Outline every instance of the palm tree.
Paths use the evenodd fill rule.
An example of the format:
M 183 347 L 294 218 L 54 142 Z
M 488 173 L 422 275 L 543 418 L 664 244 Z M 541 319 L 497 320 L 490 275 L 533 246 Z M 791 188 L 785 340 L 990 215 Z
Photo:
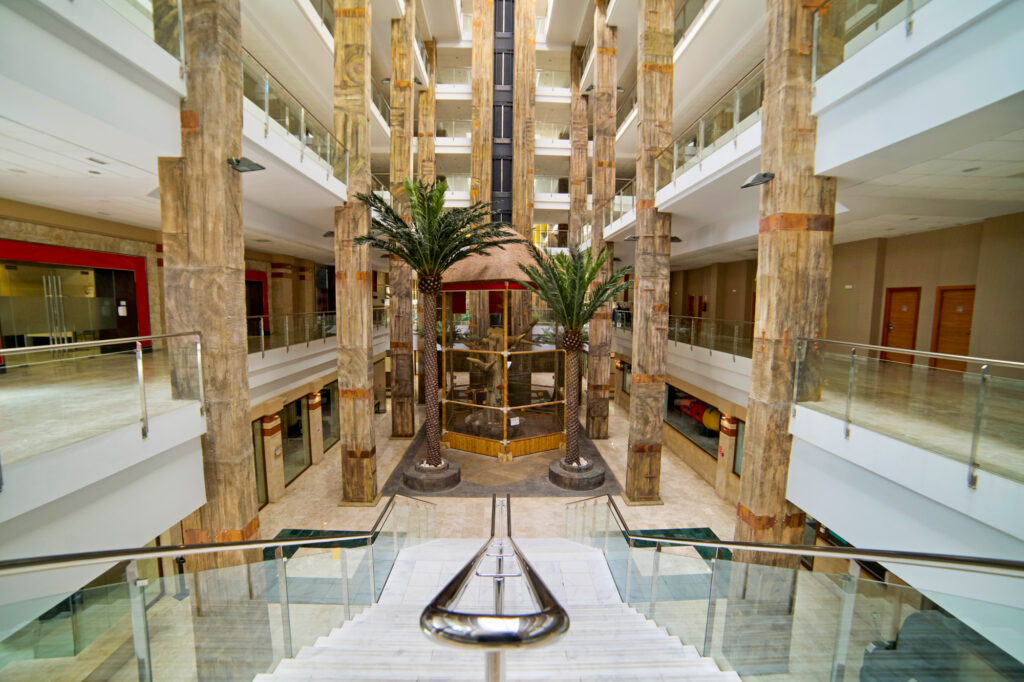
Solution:
M 411 224 L 407 223 L 383 198 L 375 194 L 358 194 L 357 198 L 373 210 L 370 234 L 355 238 L 356 245 L 366 244 L 396 256 L 408 264 L 418 277 L 418 288 L 424 318 L 421 322 L 422 352 L 425 386 L 427 449 L 425 464 L 436 468 L 444 465 L 440 453 L 440 430 L 437 387 L 438 381 L 436 342 L 433 333 L 436 328 L 437 295 L 441 292 L 443 275 L 448 268 L 469 256 L 486 253 L 493 248 L 523 242 L 519 237 L 510 237 L 505 224 L 489 222 L 490 204 L 478 203 L 468 207 L 445 209 L 445 195 L 448 187 L 444 180 L 431 184 L 406 179 L 404 185 L 410 206 Z
M 580 467 L 579 448 L 579 392 L 580 358 L 583 345 L 584 327 L 602 306 L 628 287 L 625 277 L 631 268 L 626 267 L 614 272 L 600 282 L 596 282 L 601 268 L 610 256 L 609 250 L 603 250 L 595 260 L 590 248 L 571 247 L 567 252 L 544 255 L 531 245 L 534 263 L 519 266 L 530 281 L 518 281 L 521 285 L 530 289 L 550 307 L 554 323 L 562 328 L 562 346 L 566 353 L 566 451 L 564 463 L 568 466 Z

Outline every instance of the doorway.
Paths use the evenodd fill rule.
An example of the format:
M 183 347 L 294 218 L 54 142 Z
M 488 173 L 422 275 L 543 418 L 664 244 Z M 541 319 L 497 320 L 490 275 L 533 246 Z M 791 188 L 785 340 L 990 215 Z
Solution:
M 898 288 L 887 288 L 881 345 L 889 347 L 913 349 L 915 347 L 921 291 L 921 287 L 902 287 Z M 913 364 L 913 355 L 883 352 L 880 359 L 895 362 Z
M 975 286 L 937 287 L 931 348 L 933 352 L 956 355 L 968 355 L 969 351 L 975 292 Z M 932 367 L 958 371 L 966 371 L 966 363 L 962 362 L 938 359 L 932 359 L 930 363 Z

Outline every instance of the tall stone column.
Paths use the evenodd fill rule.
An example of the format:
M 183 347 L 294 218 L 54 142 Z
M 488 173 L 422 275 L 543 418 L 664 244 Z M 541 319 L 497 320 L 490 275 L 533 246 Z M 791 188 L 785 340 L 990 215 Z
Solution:
M 585 47 L 573 44 L 570 54 L 570 79 L 571 107 L 569 189 L 570 203 L 568 244 L 573 248 L 580 244 L 583 227 L 588 221 L 590 216 L 587 210 L 587 165 L 589 156 L 588 141 L 588 97 L 582 94 L 580 84 L 583 68 L 582 60 Z
M 270 328 L 265 330 L 277 343 L 284 343 L 285 328 L 289 320 L 285 316 L 294 312 L 295 291 L 294 262 L 289 257 L 275 256 L 275 260 L 271 264 L 269 287 L 270 316 L 269 321 Z
M 534 210 L 535 117 L 536 84 L 536 0 L 516 0 L 514 7 L 513 133 L 512 143 L 513 147 L 512 222 L 514 228 L 524 240 L 532 237 Z
M 470 173 L 470 202 L 489 202 L 491 198 L 492 176 L 492 165 L 494 58 L 494 0 L 473 0 L 471 65 L 472 105 Z
M 636 184 L 637 191 L 636 220 L 637 242 L 635 259 L 636 293 L 633 315 L 633 359 L 626 489 L 623 495 L 628 504 L 660 504 L 660 474 L 663 414 L 664 410 L 669 291 L 669 261 L 671 218 L 655 211 L 656 173 L 656 156 L 671 142 L 673 85 L 673 2 L 669 0 L 640 0 L 638 30 L 638 81 L 639 143 Z
M 604 230 L 605 206 L 612 201 L 615 191 L 616 94 L 617 90 L 617 29 L 607 24 L 607 0 L 595 0 L 594 17 L 594 93 L 591 100 L 593 113 L 594 145 L 592 180 L 592 225 L 591 248 L 597 254 L 605 247 Z M 611 363 L 611 317 L 613 304 L 609 303 L 602 307 L 591 320 L 589 331 L 588 378 L 586 423 L 586 434 L 592 439 L 608 439 L 608 427 Z M 608 276 L 613 268 L 610 257 L 600 276 Z
M 306 395 L 305 399 L 307 402 L 307 417 L 308 423 L 311 458 L 311 465 L 319 464 L 323 459 L 324 453 L 323 441 L 322 412 L 321 396 L 318 391 Z
M 736 540 L 771 543 L 800 543 L 805 516 L 785 500 L 791 441 L 788 430 L 798 337 L 824 337 L 831 275 L 836 179 L 815 176 L 816 118 L 811 115 L 811 57 L 803 46 L 811 43 L 813 9 L 800 0 L 768 0 L 764 103 L 762 111 L 762 170 L 775 173 L 775 179 L 761 186 L 757 281 L 751 385 L 735 536 Z M 737 560 L 795 567 L 799 558 L 761 553 L 745 553 Z
M 354 195 L 371 191 L 371 155 L 369 117 L 371 97 L 370 64 L 371 28 L 371 0 L 335 0 L 334 131 L 349 153 L 348 202 L 335 210 L 335 240 L 340 437 L 340 454 L 342 461 L 342 504 L 375 504 L 379 497 L 376 472 L 375 435 L 373 429 L 374 402 L 372 324 L 372 278 L 368 246 L 355 246 L 354 238 L 369 233 L 370 212 Z
M 239 0 L 183 1 L 188 95 L 181 108 L 181 157 L 158 159 L 164 255 L 164 298 L 167 332 L 198 331 L 202 333 L 206 431 L 202 440 L 207 503 L 182 522 L 184 543 L 250 539 L 258 534 L 257 500 L 247 377 L 241 174 L 230 167 L 228 159 L 241 156 L 242 98 Z M 233 565 L 244 561 L 240 553 L 217 553 L 198 556 L 188 561 L 189 570 Z M 195 359 L 172 351 L 172 377 L 193 368 Z
M 416 0 L 404 0 L 404 16 L 391 21 L 390 139 L 390 192 L 394 207 L 408 222 L 411 218 L 404 181 L 413 177 L 412 146 L 414 114 L 414 65 Z M 390 341 L 392 388 L 392 438 L 412 438 L 415 434 L 415 400 L 413 354 L 412 272 L 410 267 L 398 257 L 389 255 L 389 265 L 391 294 L 390 313 Z
M 437 65 L 436 41 L 432 40 L 425 42 L 426 66 L 428 82 L 425 88 L 420 91 L 417 106 L 417 113 L 419 118 L 417 156 L 418 168 L 417 173 L 419 180 L 429 184 L 436 182 L 436 148 L 435 144 L 436 110 Z M 426 334 L 427 330 L 421 329 L 421 338 L 419 356 L 420 369 L 417 373 L 419 387 L 417 403 L 425 404 L 426 388 L 424 384 L 424 374 L 422 370 L 422 353 L 430 347 L 431 337 Z M 419 309 L 418 319 L 423 320 L 422 299 L 418 299 Z

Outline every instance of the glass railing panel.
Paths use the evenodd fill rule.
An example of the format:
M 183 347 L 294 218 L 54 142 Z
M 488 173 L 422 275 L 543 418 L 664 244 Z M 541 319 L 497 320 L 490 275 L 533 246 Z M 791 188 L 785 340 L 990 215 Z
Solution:
M 378 87 L 376 83 L 373 83 L 371 89 L 371 100 L 386 123 L 390 121 L 390 105 L 387 98 Z
M 682 0 L 682 2 L 677 2 L 674 24 L 674 45 L 679 42 L 700 13 L 706 3 L 706 0 Z
M 284 136 L 290 138 L 297 144 L 302 159 L 307 155 L 324 168 L 325 172 L 346 183 L 348 179 L 348 161 L 347 152 L 330 129 L 311 115 L 309 111 L 248 52 L 242 51 L 243 96 L 261 111 L 268 129 L 272 127 Z
M 470 67 L 439 67 L 437 70 L 437 79 L 439 84 L 454 85 L 470 85 L 472 81 L 472 71 Z
M 444 177 L 444 178 L 448 184 L 448 191 L 468 193 L 470 190 L 471 177 L 468 175 L 449 175 Z
M 930 0 L 874 0 L 831 0 L 819 7 L 814 16 L 814 29 L 813 52 L 814 56 L 813 77 L 817 79 L 826 74 L 864 48 L 883 34 L 912 19 L 913 13 L 927 4 Z
M 568 194 L 569 188 L 569 181 L 567 177 L 547 176 L 534 176 L 535 193 Z
M 334 27 L 334 0 L 307 0 L 321 20 L 326 29 L 333 35 Z
M 712 585 L 711 579 L 715 558 L 715 550 L 702 550 L 709 558 L 704 558 L 691 548 L 663 546 L 660 552 L 645 550 L 658 565 L 652 574 L 657 576 L 651 583 L 649 602 L 644 609 L 645 614 L 682 641 L 702 651 Z M 646 547 L 651 543 L 637 543 Z
M 463 119 L 440 119 L 436 122 L 435 129 L 435 136 L 445 138 L 471 138 L 472 132 L 472 121 Z
M 106 4 L 127 20 L 134 27 L 149 37 L 161 48 L 180 61 L 182 57 L 183 47 L 181 29 L 181 16 L 180 0 L 166 0 L 162 2 L 130 2 L 126 0 L 104 0 Z
M 570 74 L 566 71 L 559 71 L 542 69 L 538 69 L 537 73 L 536 83 L 537 87 L 570 88 Z
M 616 115 L 617 127 L 622 125 L 623 122 L 637 105 L 637 87 L 635 84 L 624 96 L 620 96 Z
M 134 424 L 148 428 L 149 419 L 179 408 L 199 399 L 197 336 L 175 339 L 157 339 L 140 342 L 101 342 L 97 345 L 78 345 L 59 350 L 25 351 L 10 349 L 4 352 L 6 372 L 0 375 L 0 413 L 4 414 L 4 428 L 0 430 L 0 451 L 3 465 L 76 443 L 113 430 Z M 172 381 L 172 357 L 175 372 Z
M 980 421 L 978 425 L 976 463 L 982 470 L 1024 482 L 1024 436 L 1024 379 L 997 376 L 988 376 L 983 394 L 980 398 Z M 994 368 L 992 372 L 999 372 L 1000 368 Z
M 535 125 L 535 139 L 570 140 L 570 125 L 567 123 L 561 123 L 537 121 Z

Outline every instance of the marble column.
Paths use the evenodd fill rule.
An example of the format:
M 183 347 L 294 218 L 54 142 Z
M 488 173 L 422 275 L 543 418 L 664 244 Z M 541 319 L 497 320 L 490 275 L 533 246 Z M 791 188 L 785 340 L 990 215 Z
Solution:
M 354 238 L 369 233 L 370 215 L 365 205 L 354 199 L 355 194 L 371 192 L 371 159 L 369 113 L 371 98 L 370 63 L 372 4 L 370 0 L 335 0 L 334 134 L 345 146 L 349 155 L 349 196 L 353 198 L 335 211 L 335 252 L 338 335 L 338 370 L 340 437 L 340 454 L 342 462 L 342 504 L 374 505 L 380 497 L 377 484 L 375 436 L 373 428 L 374 405 L 372 307 L 372 279 L 368 246 L 355 246 Z
M 472 105 L 470 172 L 470 202 L 491 202 L 492 164 L 494 61 L 494 0 L 472 0 L 472 38 L 471 59 Z
M 568 232 L 568 242 L 571 248 L 580 245 L 583 228 L 590 220 L 590 214 L 587 208 L 587 185 L 589 149 L 588 144 L 588 97 L 581 92 L 580 81 L 582 76 L 584 47 L 573 44 L 570 53 L 570 75 L 571 111 L 569 188 L 570 202 Z
M 636 227 L 637 236 L 634 271 L 636 279 L 633 321 L 632 383 L 630 401 L 630 426 L 627 459 L 627 478 L 623 499 L 630 504 L 660 504 L 660 477 L 665 387 L 669 292 L 669 260 L 672 216 L 656 212 L 655 205 L 656 166 L 660 152 L 671 142 L 673 87 L 673 2 L 669 0 L 640 0 L 638 30 L 638 137 Z

